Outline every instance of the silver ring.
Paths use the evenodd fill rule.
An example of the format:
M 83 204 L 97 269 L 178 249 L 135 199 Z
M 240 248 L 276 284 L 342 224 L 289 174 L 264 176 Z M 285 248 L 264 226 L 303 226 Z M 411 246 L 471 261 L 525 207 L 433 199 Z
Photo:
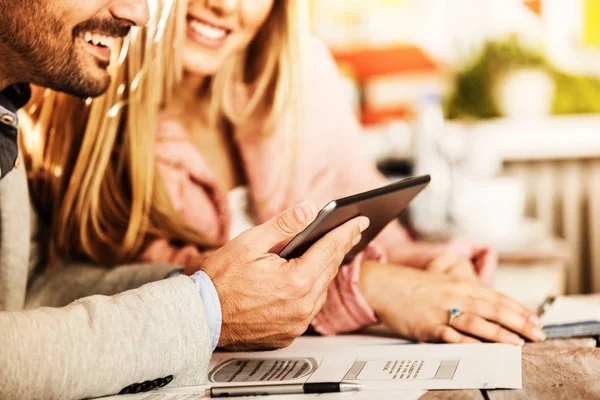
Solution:
M 462 315 L 464 313 L 458 308 L 454 308 L 449 311 L 449 316 L 448 325 L 452 327 L 456 319 Z

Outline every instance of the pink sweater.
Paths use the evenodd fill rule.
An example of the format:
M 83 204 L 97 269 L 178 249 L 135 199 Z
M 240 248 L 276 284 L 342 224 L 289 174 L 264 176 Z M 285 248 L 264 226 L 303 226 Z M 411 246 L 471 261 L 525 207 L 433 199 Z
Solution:
M 335 64 L 326 48 L 314 39 L 304 57 L 304 72 L 301 114 L 302 128 L 295 148 L 296 166 L 292 186 L 285 191 L 277 189 L 286 167 L 286 133 L 282 125 L 264 140 L 260 138 L 259 124 L 249 124 L 237 129 L 234 136 L 246 174 L 253 215 L 257 224 L 265 221 L 293 204 L 309 199 L 321 206 L 334 199 L 383 185 L 386 181 L 376 168 L 374 161 L 368 158 L 361 148 L 359 124 L 343 91 Z M 377 322 L 375 314 L 360 293 L 357 286 L 361 263 L 366 260 L 388 261 L 423 268 L 437 255 L 449 250 L 468 258 L 478 258 L 477 263 L 484 281 L 491 280 L 495 262 L 489 262 L 487 249 L 462 241 L 449 244 L 430 244 L 413 241 L 399 223 L 395 222 L 388 226 L 367 250 L 354 259 L 353 263 L 341 267 L 336 278 L 329 288 L 327 301 L 311 325 L 321 335 L 352 331 Z M 226 191 L 211 172 L 185 130 L 177 121 L 164 119 L 160 125 L 156 155 L 175 208 L 180 212 L 189 226 L 202 232 L 218 246 L 227 241 L 231 217 L 228 207 Z M 178 247 L 164 240 L 155 240 L 142 255 L 143 260 L 155 262 L 169 262 L 184 266 L 202 253 L 192 245 Z M 247 90 L 240 90 L 240 99 L 248 98 Z

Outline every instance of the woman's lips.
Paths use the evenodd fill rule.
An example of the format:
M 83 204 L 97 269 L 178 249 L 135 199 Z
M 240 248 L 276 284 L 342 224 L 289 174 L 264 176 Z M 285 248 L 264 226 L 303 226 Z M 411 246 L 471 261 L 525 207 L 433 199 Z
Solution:
M 202 20 L 189 16 L 188 17 L 188 25 L 187 34 L 190 39 L 204 46 L 211 48 L 217 48 L 223 45 L 228 36 L 231 32 L 230 30 L 214 25 Z

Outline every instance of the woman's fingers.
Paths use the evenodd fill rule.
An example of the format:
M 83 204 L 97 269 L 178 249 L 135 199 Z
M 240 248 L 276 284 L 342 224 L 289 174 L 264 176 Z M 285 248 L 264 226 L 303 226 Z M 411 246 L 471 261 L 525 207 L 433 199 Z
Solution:
M 531 322 L 531 323 L 537 327 L 541 327 L 541 321 L 537 315 L 527 308 L 516 301 L 505 295 L 490 289 L 483 287 L 477 287 L 473 297 L 476 299 L 481 299 L 486 300 L 494 305 L 495 308 L 507 308 Z
M 515 345 L 523 345 L 524 341 L 522 338 L 506 329 L 494 323 L 490 322 L 478 315 L 464 311 L 460 316 L 456 317 L 452 326 L 458 331 L 489 341 L 500 343 L 505 343 Z
M 545 337 L 539 326 L 533 323 L 529 315 L 525 315 L 521 313 L 516 312 L 511 308 L 499 302 L 495 303 L 483 300 L 476 303 L 471 311 L 484 318 L 489 321 L 495 322 L 507 328 L 516 333 L 533 341 L 543 341 Z
M 472 337 L 463 334 L 459 332 L 455 329 L 451 327 L 446 325 L 441 325 L 437 330 L 435 340 L 442 342 L 449 343 L 481 343 L 481 341 Z
M 445 273 L 457 262 L 459 258 L 454 253 L 447 252 L 435 258 L 427 267 L 427 271 L 431 272 L 440 273 Z
M 479 281 L 476 273 L 475 268 L 471 262 L 467 260 L 459 260 L 451 269 L 449 273 L 451 277 L 452 276 L 457 279 L 468 281 L 472 281 L 477 282 Z
M 498 255 L 493 250 L 485 249 L 476 255 L 474 259 L 475 270 L 478 275 L 480 280 L 484 285 L 489 287 L 492 284 L 498 264 Z
M 430 272 L 444 274 L 460 280 L 478 280 L 475 268 L 469 260 L 458 256 L 452 253 L 445 253 L 435 259 L 428 265 L 427 270 Z
M 545 339 L 545 336 L 541 330 L 541 321 L 533 312 L 509 297 L 502 294 L 486 288 L 480 287 L 476 289 L 473 302 L 469 310 L 481 316 L 490 321 L 496 322 L 533 341 L 541 341 Z

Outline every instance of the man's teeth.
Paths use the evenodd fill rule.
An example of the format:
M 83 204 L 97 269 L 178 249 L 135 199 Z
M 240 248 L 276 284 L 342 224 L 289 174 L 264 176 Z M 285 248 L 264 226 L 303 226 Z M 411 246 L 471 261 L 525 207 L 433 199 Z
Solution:
M 189 24 L 190 29 L 198 34 L 206 37 L 213 40 L 217 40 L 222 39 L 228 34 L 227 30 L 222 29 L 196 20 L 191 20 Z
M 96 33 L 86 32 L 83 36 L 84 40 L 96 46 L 100 45 L 106 47 L 112 47 L 116 41 L 115 37 L 106 36 Z

